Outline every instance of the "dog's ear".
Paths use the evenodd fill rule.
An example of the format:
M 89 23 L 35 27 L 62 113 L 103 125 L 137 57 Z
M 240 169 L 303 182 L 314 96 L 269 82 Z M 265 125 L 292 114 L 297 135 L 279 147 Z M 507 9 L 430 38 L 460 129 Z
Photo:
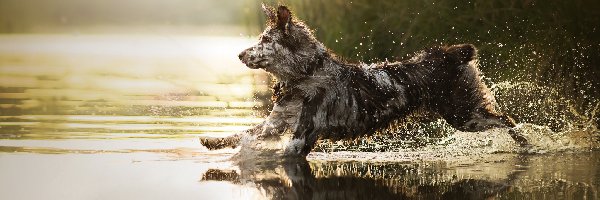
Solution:
M 289 9 L 285 6 L 279 6 L 277 10 L 277 28 L 278 28 L 286 32 L 288 31 L 288 26 L 292 19 L 292 15 Z
M 277 21 L 277 19 L 273 8 L 263 3 L 262 4 L 261 6 L 263 11 L 267 17 L 267 19 L 269 22 L 276 23 Z

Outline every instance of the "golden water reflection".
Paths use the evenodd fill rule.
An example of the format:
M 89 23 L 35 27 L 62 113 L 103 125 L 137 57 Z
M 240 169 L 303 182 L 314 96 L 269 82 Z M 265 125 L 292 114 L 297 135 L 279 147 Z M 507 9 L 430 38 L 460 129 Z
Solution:
M 241 37 L 211 37 L 176 35 L 30 35 L 0 35 L 0 164 L 0 199 L 191 199 L 204 199 L 211 194 L 205 190 L 234 188 L 239 191 L 237 186 L 198 184 L 197 175 L 212 159 L 223 160 L 230 156 L 229 152 L 206 152 L 198 143 L 197 136 L 201 134 L 226 135 L 246 129 L 262 119 L 257 112 L 266 104 L 259 100 L 268 95 L 268 79 L 263 72 L 249 70 L 238 61 L 236 54 L 252 43 L 252 39 Z M 154 193 L 148 191 L 164 191 Z
M 230 134 L 242 130 L 261 121 L 252 108 L 263 107 L 265 103 L 254 99 L 268 93 L 268 79 L 264 73 L 247 69 L 236 58 L 236 54 L 254 41 L 240 37 L 211 37 L 159 35 L 34 35 L 0 35 L 0 125 L 2 129 L 0 139 L 40 139 L 69 139 L 73 137 L 94 139 L 117 135 L 125 137 L 190 137 L 195 134 Z

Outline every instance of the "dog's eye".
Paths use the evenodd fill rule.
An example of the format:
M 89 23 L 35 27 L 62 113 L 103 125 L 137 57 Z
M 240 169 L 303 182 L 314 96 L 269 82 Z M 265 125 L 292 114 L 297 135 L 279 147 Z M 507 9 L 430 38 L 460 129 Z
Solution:
M 262 42 L 266 43 L 271 42 L 271 38 L 266 36 L 264 36 L 261 38 L 261 42 Z

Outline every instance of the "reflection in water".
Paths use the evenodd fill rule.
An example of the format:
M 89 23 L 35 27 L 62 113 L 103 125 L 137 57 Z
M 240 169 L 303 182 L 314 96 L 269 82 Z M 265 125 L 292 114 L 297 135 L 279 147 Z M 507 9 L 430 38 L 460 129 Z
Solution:
M 296 159 L 279 161 L 255 159 L 238 163 L 239 170 L 229 170 L 209 169 L 202 177 L 202 181 L 222 181 L 246 186 L 253 185 L 267 198 L 274 199 L 485 199 L 496 197 L 503 199 L 559 198 L 590 199 L 599 199 L 599 171 L 583 170 L 600 164 L 600 154 L 596 152 L 576 156 L 571 154 L 559 155 L 498 155 L 492 154 L 482 162 L 409 162 L 405 163 L 391 162 L 326 162 L 315 160 Z
M 87 35 L 1 35 L 0 40 L 0 164 L 0 199 L 279 199 L 283 198 L 312 199 L 479 199 L 493 197 L 504 199 L 546 199 L 550 198 L 599 199 L 600 180 L 600 152 L 588 150 L 599 148 L 600 137 L 588 131 L 557 133 L 544 126 L 523 124 L 520 128 L 536 145 L 530 149 L 518 149 L 510 137 L 500 129 L 477 133 L 468 133 L 447 129 L 447 124 L 438 122 L 401 129 L 413 135 L 363 138 L 355 141 L 323 142 L 309 156 L 308 161 L 273 158 L 246 158 L 242 160 L 230 160 L 236 150 L 208 151 L 199 146 L 197 139 L 199 135 L 225 136 L 247 128 L 262 121 L 259 111 L 264 110 L 269 94 L 269 81 L 263 72 L 247 70 L 237 59 L 236 54 L 255 40 L 233 38 L 178 36 Z

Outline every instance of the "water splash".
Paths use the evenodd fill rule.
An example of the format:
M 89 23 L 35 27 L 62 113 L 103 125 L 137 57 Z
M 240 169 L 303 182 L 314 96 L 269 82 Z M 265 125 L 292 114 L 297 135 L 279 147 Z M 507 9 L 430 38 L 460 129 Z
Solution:
M 600 148 L 600 132 L 596 121 L 600 103 L 596 100 L 591 100 L 585 104 L 562 95 L 558 89 L 526 82 L 511 83 L 506 82 L 491 85 L 491 89 L 497 99 L 497 105 L 498 109 L 510 115 L 521 123 L 514 129 L 525 136 L 531 145 L 527 147 L 519 147 L 509 135 L 507 129 L 492 129 L 481 132 L 464 132 L 454 129 L 442 119 L 432 120 L 412 119 L 392 126 L 387 130 L 373 136 L 354 140 L 333 142 L 325 140 L 319 142 L 310 158 L 320 160 L 367 160 L 390 161 L 443 161 L 486 160 L 493 154 L 513 153 L 539 154 L 569 151 L 587 151 Z
M 597 129 L 597 125 L 594 119 L 597 119 L 597 112 L 600 106 L 600 102 L 596 99 L 585 99 L 585 96 L 579 97 L 569 96 L 561 93 L 559 89 L 527 82 L 502 82 L 500 83 L 491 85 L 491 89 L 498 103 L 499 109 L 511 115 L 517 121 L 523 123 L 530 123 L 545 126 L 557 132 L 579 129 Z
M 359 150 L 365 150 L 364 146 L 373 145 L 362 143 L 353 147 L 348 147 L 344 149 L 330 149 L 327 151 L 316 152 L 309 155 L 309 159 L 314 160 L 325 160 L 332 161 L 337 160 L 378 161 L 410 162 L 419 161 L 472 162 L 492 162 L 496 159 L 503 159 L 497 154 L 536 154 L 555 153 L 569 151 L 588 151 L 592 149 L 600 148 L 600 134 L 597 132 L 578 131 L 562 132 L 554 132 L 548 127 L 530 124 L 519 124 L 516 130 L 524 135 L 530 141 L 531 146 L 525 147 L 521 147 L 515 143 L 508 133 L 508 129 L 502 128 L 492 129 L 482 132 L 467 132 L 457 131 L 447 137 L 437 139 L 438 142 L 419 147 L 405 148 L 389 148 L 393 150 L 380 152 L 374 151 L 367 152 Z M 376 145 L 387 146 L 385 142 Z

